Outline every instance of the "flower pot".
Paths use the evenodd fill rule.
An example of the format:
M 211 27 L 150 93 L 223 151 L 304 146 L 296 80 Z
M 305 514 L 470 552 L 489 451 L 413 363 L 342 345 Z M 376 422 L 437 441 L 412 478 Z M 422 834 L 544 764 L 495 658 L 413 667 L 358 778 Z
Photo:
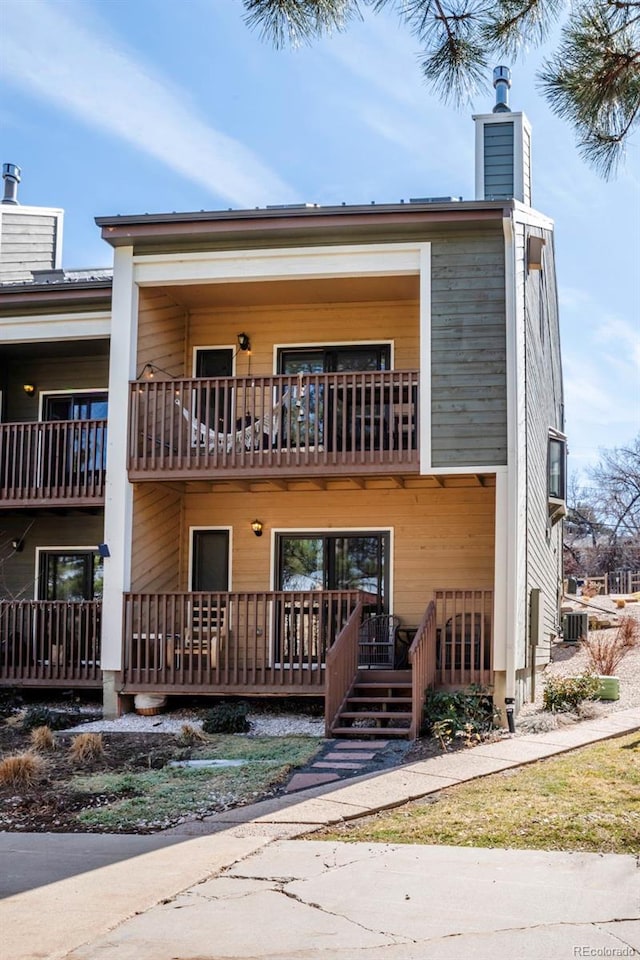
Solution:
M 167 700 L 166 696 L 155 695 L 145 695 L 139 694 L 134 697 L 134 707 L 137 714 L 145 716 L 152 716 L 161 713 L 166 705 Z
M 599 688 L 596 697 L 601 700 L 612 701 L 619 700 L 620 696 L 619 685 L 619 678 L 614 676 L 598 676 Z

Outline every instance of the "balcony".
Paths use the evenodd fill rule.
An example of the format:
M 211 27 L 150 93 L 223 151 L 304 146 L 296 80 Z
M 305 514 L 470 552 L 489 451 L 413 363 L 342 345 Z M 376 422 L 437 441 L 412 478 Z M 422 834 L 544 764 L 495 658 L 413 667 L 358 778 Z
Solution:
M 58 506 L 97 506 L 104 503 L 104 492 L 107 425 L 107 420 L 64 421 L 13 423 L 0 424 L 0 507 L 25 508 Z
M 75 687 L 90 687 L 97 688 L 101 687 L 100 655 L 101 601 L 30 601 L 0 600 L 0 685 L 8 686 Z
M 220 478 L 279 477 L 313 475 L 418 473 L 418 371 L 373 371 L 236 378 L 188 379 L 131 383 L 129 451 L 129 476 L 131 480 Z

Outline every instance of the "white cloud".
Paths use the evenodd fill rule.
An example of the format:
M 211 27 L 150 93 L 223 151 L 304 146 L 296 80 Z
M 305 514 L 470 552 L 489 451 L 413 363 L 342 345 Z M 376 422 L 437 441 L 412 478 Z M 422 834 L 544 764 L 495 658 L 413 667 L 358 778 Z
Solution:
M 188 95 L 106 37 L 108 28 L 93 21 L 90 29 L 86 16 L 81 24 L 82 5 L 53 3 L 48 0 L 2 0 L 3 45 L 0 67 L 7 81 L 79 117 L 83 122 L 129 143 L 210 192 L 236 205 L 249 206 L 296 200 L 296 192 L 265 165 L 243 144 L 210 126 L 188 102 Z

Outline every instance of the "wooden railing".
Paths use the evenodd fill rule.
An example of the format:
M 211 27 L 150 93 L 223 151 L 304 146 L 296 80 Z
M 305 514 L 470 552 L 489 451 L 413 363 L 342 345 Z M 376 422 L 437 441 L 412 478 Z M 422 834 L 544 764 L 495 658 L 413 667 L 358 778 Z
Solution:
M 426 691 L 434 686 L 436 674 L 436 604 L 431 600 L 426 610 L 415 636 L 409 651 L 409 660 L 412 671 L 412 717 L 410 729 L 410 739 L 417 739 L 421 730 Z
M 101 601 L 32 601 L 0 600 L 0 685 L 30 685 L 76 687 L 101 687 L 100 654 Z
M 94 504 L 104 498 L 104 491 L 107 426 L 106 420 L 0 423 L 0 505 L 29 507 L 61 501 L 68 505 Z
M 359 650 L 359 635 L 362 619 L 363 603 L 359 601 L 332 647 L 328 650 L 326 660 L 325 703 L 325 736 L 330 738 L 332 727 L 341 710 L 350 691 L 358 672 Z
M 492 659 L 492 648 L 493 594 L 492 590 L 457 589 L 445 590 L 435 590 L 436 624 L 436 666 L 435 681 L 437 686 L 457 686 L 470 684 L 489 685 L 493 682 Z
M 358 591 L 277 591 L 260 593 L 205 593 L 125 594 L 124 625 L 124 691 L 129 692 L 152 690 L 166 692 L 227 692 L 323 695 L 327 651 L 350 617 L 363 595 Z
M 400 466 L 418 470 L 418 371 L 373 371 L 242 378 L 188 379 L 131 383 L 129 454 L 129 472 L 131 480 L 167 477 L 184 478 L 221 471 L 233 476 L 254 475 L 258 468 L 264 477 L 290 471 L 324 474 L 335 472 L 392 472 Z

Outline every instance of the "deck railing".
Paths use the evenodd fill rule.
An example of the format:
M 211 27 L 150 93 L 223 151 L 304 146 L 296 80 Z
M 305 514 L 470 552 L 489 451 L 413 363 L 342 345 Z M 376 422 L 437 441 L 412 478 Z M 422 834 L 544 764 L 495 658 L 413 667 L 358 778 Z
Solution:
M 165 476 L 184 478 L 221 471 L 233 476 L 254 475 L 258 468 L 264 477 L 290 471 L 325 474 L 335 471 L 371 471 L 393 472 L 400 466 L 418 469 L 418 371 L 370 371 L 241 378 L 212 378 L 141 382 L 131 383 L 129 470 L 132 480 Z
M 166 692 L 230 692 L 286 694 L 324 692 L 325 665 L 328 648 L 347 622 L 363 595 L 358 591 L 277 591 L 260 593 L 216 593 L 200 592 L 151 594 L 125 593 L 124 628 L 124 691 L 129 692 L 152 690 Z
M 28 685 L 76 687 L 101 687 L 100 657 L 101 601 L 65 601 L 0 600 L 0 685 Z
M 331 737 L 331 729 L 343 706 L 358 672 L 359 650 L 359 637 L 362 620 L 363 602 L 358 602 L 332 647 L 328 650 L 326 660 L 325 709 L 325 737 Z
M 434 686 L 436 674 L 436 606 L 432 600 L 428 606 L 409 650 L 409 660 L 412 671 L 412 717 L 410 729 L 410 738 L 415 739 L 419 736 L 423 720 L 423 713 L 426 691 Z
M 493 682 L 492 651 L 493 591 L 481 589 L 443 589 L 435 591 L 436 623 L 436 666 L 435 681 L 437 687 L 456 686 L 471 684 L 489 685 Z
M 61 501 L 68 505 L 94 504 L 104 498 L 104 491 L 107 426 L 107 420 L 0 423 L 0 504 L 27 507 Z

